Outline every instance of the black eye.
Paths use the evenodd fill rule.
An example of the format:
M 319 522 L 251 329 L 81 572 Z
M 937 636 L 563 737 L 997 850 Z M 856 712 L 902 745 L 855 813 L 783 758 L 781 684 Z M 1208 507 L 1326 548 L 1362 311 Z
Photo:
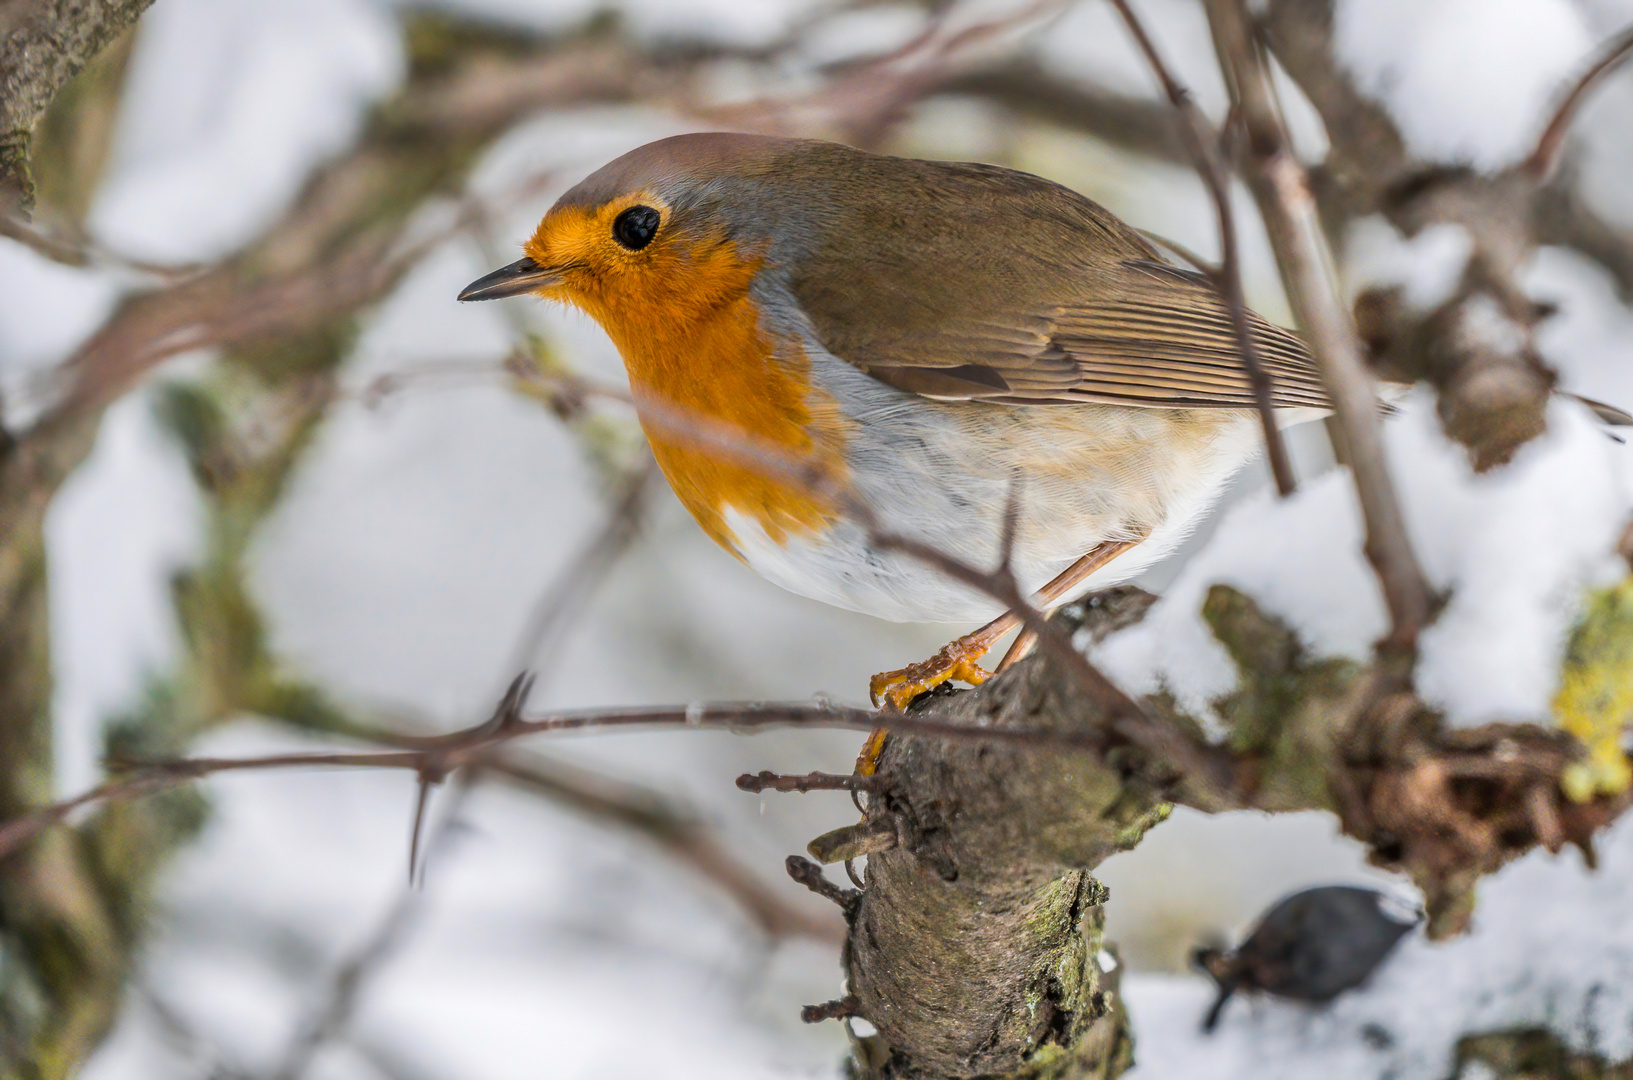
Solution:
M 615 218 L 612 228 L 613 235 L 619 244 L 632 251 L 642 249 L 652 241 L 660 222 L 660 214 L 656 209 L 643 205 L 636 205 L 624 210 Z

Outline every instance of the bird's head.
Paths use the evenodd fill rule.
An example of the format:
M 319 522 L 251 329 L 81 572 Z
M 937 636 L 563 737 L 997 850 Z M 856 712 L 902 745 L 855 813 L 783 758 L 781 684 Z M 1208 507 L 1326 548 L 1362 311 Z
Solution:
M 524 247 L 527 256 L 468 285 L 459 296 L 461 301 L 483 300 L 529 293 L 582 308 L 604 326 L 615 340 L 649 331 L 656 321 L 680 325 L 745 292 L 758 270 L 773 256 L 786 220 L 772 196 L 779 161 L 800 150 L 798 141 L 727 133 L 682 135 L 645 145 L 609 163 L 570 190 L 550 209 Z

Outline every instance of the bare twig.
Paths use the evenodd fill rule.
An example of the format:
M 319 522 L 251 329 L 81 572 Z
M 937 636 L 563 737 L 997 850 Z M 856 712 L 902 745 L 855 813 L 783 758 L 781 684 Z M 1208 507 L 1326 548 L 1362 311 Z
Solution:
M 1128 0 L 1111 0 L 1162 86 L 1166 96 L 1182 121 L 1180 128 L 1186 148 L 1213 202 L 1220 236 L 1221 258 L 1218 267 L 1204 272 L 1229 310 L 1239 353 L 1251 387 L 1262 424 L 1268 461 L 1280 496 L 1286 497 L 1297 490 L 1291 464 L 1275 415 L 1272 381 L 1260 360 L 1252 335 L 1241 277 L 1239 249 L 1230 189 L 1230 174 L 1224 162 L 1218 138 L 1185 87 L 1172 74 Z
M 1333 287 L 1329 256 L 1306 170 L 1292 153 L 1268 89 L 1268 77 L 1252 34 L 1249 19 L 1239 0 L 1206 0 L 1221 61 L 1248 133 L 1248 152 L 1253 166 L 1250 185 L 1258 201 L 1292 305 L 1308 338 L 1333 401 L 1366 526 L 1366 552 L 1377 573 L 1391 614 L 1392 628 L 1387 643 L 1397 650 L 1412 650 L 1431 613 L 1431 591 L 1413 550 L 1384 457 L 1375 383 L 1365 367 L 1357 334 Z
M 937 88 L 940 92 L 964 94 L 994 102 L 1015 115 L 1072 131 L 1078 131 L 1122 149 L 1176 164 L 1189 163 L 1176 117 L 1166 104 L 1110 90 L 1092 83 L 1058 78 L 1049 74 L 1034 60 L 1029 59 L 952 76 Z
M 757 774 L 741 774 L 734 783 L 741 790 L 752 793 L 767 791 L 808 793 L 813 790 L 872 791 L 876 785 L 872 777 L 854 774 L 846 775 L 818 772 L 796 775 L 775 773 L 768 770 L 763 770 Z
M 1218 265 L 1206 259 L 1189 247 L 1158 233 L 1143 228 L 1136 230 L 1147 239 L 1179 256 L 1182 260 L 1198 271 L 1211 277 L 1220 272 Z
M 130 273 L 162 283 L 181 281 L 202 272 L 203 266 L 183 264 L 171 265 L 154 263 L 129 258 L 108 250 L 84 238 L 71 238 L 49 232 L 17 216 L 0 213 L 0 235 L 16 241 L 52 261 L 72 267 L 92 267 Z
M 790 726 L 870 731 L 880 727 L 897 733 L 966 740 L 989 741 L 1049 748 L 1101 749 L 1104 741 L 1102 733 L 973 728 L 948 722 L 844 706 L 754 702 L 644 707 L 635 709 L 566 711 L 497 725 L 489 722 L 441 736 L 397 736 L 391 740 L 405 749 L 384 751 L 289 753 L 241 758 L 184 758 L 125 765 L 127 775 L 0 824 L 0 858 L 4 858 L 46 828 L 63 821 L 76 810 L 94 804 L 123 801 L 171 788 L 219 773 L 299 768 L 398 769 L 419 772 L 440 770 L 449 773 L 461 767 L 486 762 L 485 753 L 495 747 L 534 734 L 664 727 L 694 728 L 749 733 Z
M 1560 157 L 1568 130 L 1586 97 L 1599 81 L 1633 54 L 1633 27 L 1629 27 L 1610 41 L 1600 57 L 1573 84 L 1560 103 L 1531 153 L 1520 167 L 1538 184 L 1545 183 L 1552 175 Z
M 854 996 L 847 997 L 818 1004 L 803 1007 L 800 1014 L 802 1021 L 806 1023 L 816 1023 L 830 1019 L 844 1019 L 857 1015 L 858 1002 Z

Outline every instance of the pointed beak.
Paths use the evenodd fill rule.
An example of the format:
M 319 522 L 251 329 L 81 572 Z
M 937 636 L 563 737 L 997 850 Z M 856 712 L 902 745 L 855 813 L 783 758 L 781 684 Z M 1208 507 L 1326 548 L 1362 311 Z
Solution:
M 456 298 L 460 301 L 480 301 L 519 295 L 558 283 L 561 279 L 559 272 L 542 266 L 530 258 L 524 258 L 482 277 L 465 287 Z

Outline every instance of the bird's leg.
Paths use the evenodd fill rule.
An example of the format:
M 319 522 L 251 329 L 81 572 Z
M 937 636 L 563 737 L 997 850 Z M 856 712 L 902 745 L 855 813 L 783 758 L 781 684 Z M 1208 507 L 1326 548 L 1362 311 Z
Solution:
M 1022 624 L 1022 618 L 1014 612 L 1007 612 L 980 628 L 947 644 L 933 657 L 898 670 L 875 675 L 870 682 L 870 696 L 875 704 L 900 712 L 916 697 L 947 681 L 956 680 L 978 686 L 993 674 L 976 664 L 999 639 Z M 1033 594 L 1033 605 L 1048 612 L 1091 575 L 1139 543 L 1139 539 L 1102 542 Z M 858 759 L 858 773 L 870 776 L 888 732 L 878 728 L 871 733 Z M 1029 634 L 1024 632 L 1003 662 L 999 671 L 1019 660 L 1030 648 Z
M 1030 654 L 1036 646 L 1038 639 L 1037 634 L 1029 629 L 1022 629 L 995 669 L 993 674 L 999 674 L 1009 669 Z

